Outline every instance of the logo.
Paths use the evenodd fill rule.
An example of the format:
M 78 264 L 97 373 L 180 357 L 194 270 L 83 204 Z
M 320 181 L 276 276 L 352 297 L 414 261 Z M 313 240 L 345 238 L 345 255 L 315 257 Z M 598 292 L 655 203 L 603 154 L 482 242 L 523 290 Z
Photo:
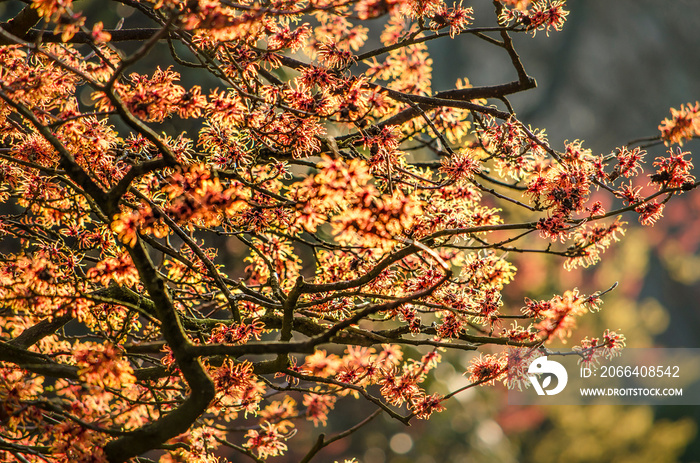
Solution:
M 555 395 L 561 392 L 566 386 L 568 379 L 568 375 L 564 366 L 557 362 L 552 360 L 548 360 L 545 355 L 536 359 L 528 368 L 529 378 L 538 395 Z M 551 389 L 546 389 L 550 384 L 553 376 L 557 378 L 557 384 L 555 388 Z M 546 375 L 540 385 L 537 375 Z

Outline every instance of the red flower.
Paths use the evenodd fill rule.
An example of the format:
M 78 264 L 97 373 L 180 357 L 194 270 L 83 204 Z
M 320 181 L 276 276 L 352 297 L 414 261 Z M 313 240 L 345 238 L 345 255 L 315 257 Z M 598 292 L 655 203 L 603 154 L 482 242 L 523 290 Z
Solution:
M 489 354 L 481 354 L 473 359 L 467 371 L 470 375 L 469 380 L 474 383 L 479 383 L 482 385 L 492 385 L 504 375 L 507 371 L 507 360 L 503 355 Z
M 659 220 L 662 216 L 665 205 L 662 202 L 661 204 L 655 201 L 651 201 L 643 204 L 634 209 L 639 213 L 639 220 L 642 225 L 649 226 L 653 226 L 657 220 Z

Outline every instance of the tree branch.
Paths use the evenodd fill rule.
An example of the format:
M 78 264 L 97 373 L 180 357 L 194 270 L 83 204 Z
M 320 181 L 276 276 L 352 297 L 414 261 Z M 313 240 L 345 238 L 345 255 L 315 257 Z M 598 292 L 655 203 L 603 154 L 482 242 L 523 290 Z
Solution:
M 0 27 L 14 36 L 21 37 L 25 35 L 30 29 L 33 26 L 41 19 L 36 9 L 31 6 L 33 5 L 26 5 L 14 18 L 4 23 L 0 23 Z M 9 45 L 13 42 L 3 43 L 6 39 L 4 37 L 0 37 L 0 45 Z
M 155 307 L 157 315 L 162 324 L 161 329 L 164 337 L 172 351 L 180 370 L 188 383 L 191 392 L 189 396 L 177 409 L 142 427 L 108 443 L 104 448 L 110 463 L 120 463 L 156 447 L 171 438 L 186 431 L 205 410 L 215 395 L 215 388 L 213 382 L 200 362 L 189 349 L 191 345 L 180 323 L 179 317 L 168 294 L 165 284 L 156 271 L 140 239 L 128 250 L 134 263 Z

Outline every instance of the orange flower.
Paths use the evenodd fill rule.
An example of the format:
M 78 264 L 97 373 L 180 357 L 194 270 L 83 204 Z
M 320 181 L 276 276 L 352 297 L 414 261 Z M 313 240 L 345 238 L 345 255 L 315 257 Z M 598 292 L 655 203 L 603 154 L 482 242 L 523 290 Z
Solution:
M 134 286 L 139 280 L 139 276 L 138 272 L 134 266 L 128 253 L 124 252 L 118 258 L 110 257 L 99 262 L 92 268 L 88 270 L 87 275 L 90 278 L 98 282 L 104 286 L 108 286 L 112 280 L 119 285 Z
M 111 344 L 81 343 L 74 348 L 73 355 L 76 362 L 81 368 L 79 373 L 83 381 L 103 387 L 121 388 L 134 383 L 135 379 L 132 368 L 127 360 L 122 357 L 122 351 L 117 347 Z
M 304 394 L 303 399 L 303 405 L 307 407 L 305 413 L 308 420 L 313 421 L 314 425 L 318 427 L 319 423 L 325 426 L 327 422 L 328 412 L 333 409 L 336 401 L 336 397 L 332 395 L 328 395 L 311 393 L 312 394 Z
M 279 425 L 272 424 L 268 422 L 262 424 L 260 431 L 253 429 L 248 431 L 245 436 L 248 440 L 242 446 L 257 452 L 258 458 L 265 459 L 271 456 L 275 456 L 282 455 L 287 449 L 287 445 L 283 442 L 289 437 L 280 432 Z
M 693 106 L 691 103 L 681 105 L 679 109 L 670 108 L 671 118 L 664 119 L 659 126 L 661 133 L 661 137 L 667 145 L 674 144 L 682 145 L 684 141 L 700 135 L 700 102 L 696 102 Z
M 507 371 L 507 358 L 502 355 L 492 354 L 481 354 L 473 359 L 467 371 L 469 374 L 469 380 L 474 383 L 478 382 L 482 385 L 492 385 L 498 380 L 502 378 Z
M 103 30 L 104 28 L 102 21 L 95 23 L 92 29 L 91 34 L 95 43 L 103 43 L 111 41 L 111 34 Z
M 578 294 L 577 290 L 567 291 L 561 296 L 556 296 L 549 301 L 549 306 L 540 315 L 545 318 L 539 322 L 535 326 L 541 337 L 550 342 L 555 336 L 564 342 L 571 336 L 573 330 L 576 326 L 576 318 L 589 311 L 584 304 L 588 301 Z

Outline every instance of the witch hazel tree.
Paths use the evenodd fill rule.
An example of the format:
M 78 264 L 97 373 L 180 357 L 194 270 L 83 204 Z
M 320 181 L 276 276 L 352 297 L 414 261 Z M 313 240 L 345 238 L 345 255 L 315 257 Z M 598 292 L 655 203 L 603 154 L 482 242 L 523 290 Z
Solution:
M 498 382 L 521 388 L 528 364 L 545 342 L 572 337 L 578 317 L 598 310 L 605 289 L 587 296 L 571 289 L 548 300 L 525 300 L 521 308 L 504 306 L 500 291 L 518 275 L 507 257 L 509 252 L 548 253 L 570 268 L 597 263 L 606 248 L 624 236 L 624 213 L 652 226 L 670 199 L 697 187 L 690 158 L 680 145 L 700 132 L 700 105 L 691 103 L 671 110 L 658 135 L 598 156 L 578 141 L 552 147 L 543 131 L 519 120 L 507 97 L 536 87 L 513 46 L 512 34 L 554 33 L 563 27 L 568 13 L 562 1 L 494 1 L 491 25 L 473 25 L 473 9 L 443 1 L 311 0 L 305 2 L 197 0 L 121 1 L 137 13 L 114 31 L 75 10 L 70 0 L 30 1 L 0 28 L 0 230 L 2 234 L 0 354 L 0 452 L 4 459 L 35 462 L 224 461 L 223 453 L 240 453 L 258 461 L 286 453 L 298 427 L 323 427 L 339 401 L 364 401 L 375 411 L 343 433 L 319 436 L 302 461 L 308 461 L 325 446 L 356 431 L 381 413 L 407 424 L 448 408 L 450 396 L 427 392 L 423 383 L 447 351 L 478 351 L 485 346 L 501 346 L 502 353 L 479 355 L 465 370 L 465 388 Z M 511 61 L 515 80 L 473 88 L 465 77 L 446 90 L 431 88 L 432 62 L 426 45 L 433 40 L 485 41 Z M 585 360 L 614 355 L 626 342 L 623 335 L 608 329 L 599 339 L 585 339 L 578 348 Z M 224 241 L 246 248 L 246 256 L 232 264 L 220 246 Z M 614 198 L 612 211 L 590 198 L 594 190 Z M 651 160 L 644 149 L 664 142 L 669 150 Z M 198 86 L 179 81 L 184 69 L 202 76 Z M 168 134 L 169 120 L 180 120 L 189 130 Z M 151 28 L 130 28 L 129 23 L 138 17 Z M 522 243 L 530 236 L 540 237 L 536 248 Z M 522 360 L 508 367 L 507 352 Z M 512 220 L 512 209 L 528 221 Z

